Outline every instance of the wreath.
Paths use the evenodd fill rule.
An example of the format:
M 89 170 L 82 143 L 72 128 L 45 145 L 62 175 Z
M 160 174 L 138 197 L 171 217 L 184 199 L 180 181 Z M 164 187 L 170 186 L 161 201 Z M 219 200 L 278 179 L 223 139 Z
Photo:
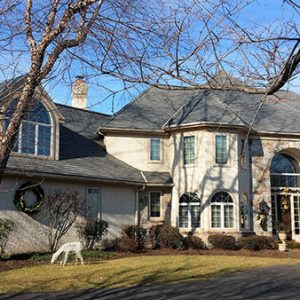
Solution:
M 26 182 L 17 189 L 15 196 L 14 203 L 18 209 L 28 214 L 32 214 L 37 213 L 40 207 L 42 206 L 44 198 L 44 192 L 40 185 L 35 185 L 29 182 Z M 36 198 L 36 202 L 32 205 L 28 207 L 26 207 L 25 199 L 25 194 L 27 191 L 31 191 L 35 194 Z

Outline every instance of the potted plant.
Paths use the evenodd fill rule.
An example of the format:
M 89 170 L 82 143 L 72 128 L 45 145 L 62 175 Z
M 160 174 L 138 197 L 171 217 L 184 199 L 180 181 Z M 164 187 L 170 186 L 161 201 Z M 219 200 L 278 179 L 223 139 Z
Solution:
M 279 250 L 282 251 L 286 251 L 287 247 L 286 245 L 287 233 L 286 231 L 287 229 L 286 225 L 282 222 L 281 221 L 277 221 L 275 224 L 275 228 L 277 232 L 278 236 L 278 237 L 282 243 L 283 244 L 279 244 Z

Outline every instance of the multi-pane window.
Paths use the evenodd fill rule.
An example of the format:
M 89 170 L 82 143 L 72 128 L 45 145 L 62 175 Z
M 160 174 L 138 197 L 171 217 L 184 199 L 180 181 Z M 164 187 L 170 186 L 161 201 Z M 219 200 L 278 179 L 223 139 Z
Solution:
M 16 134 L 13 149 L 14 152 L 37 155 L 46 156 L 50 156 L 51 150 L 51 134 L 52 130 L 50 114 L 46 109 L 42 103 L 38 102 L 34 102 L 28 110 L 24 117 L 19 130 Z M 11 103 L 6 113 L 6 118 L 4 124 L 7 129 L 10 121 L 17 103 L 17 99 L 11 102 Z
M 179 227 L 184 228 L 196 228 L 201 227 L 201 202 L 197 194 L 195 193 L 185 193 L 180 197 L 179 202 Z
M 225 135 L 216 135 L 215 138 L 215 162 L 219 164 L 227 164 L 228 157 L 227 140 L 227 136 Z
M 234 210 L 233 201 L 230 195 L 226 192 L 221 191 L 223 192 L 218 192 L 212 197 L 211 202 L 211 227 L 214 228 L 233 228 L 234 226 Z
M 150 160 L 153 161 L 160 161 L 161 159 L 161 140 L 157 138 L 151 138 L 150 141 Z
M 160 217 L 161 213 L 161 193 L 159 192 L 150 192 L 150 217 Z
M 183 153 L 184 157 L 184 164 L 193 164 L 195 160 L 195 137 L 193 136 L 188 136 L 184 137 L 184 149 Z
M 91 220 L 92 220 L 96 221 L 100 219 L 101 210 L 100 201 L 100 190 L 96 188 L 88 188 L 87 191 L 87 217 Z

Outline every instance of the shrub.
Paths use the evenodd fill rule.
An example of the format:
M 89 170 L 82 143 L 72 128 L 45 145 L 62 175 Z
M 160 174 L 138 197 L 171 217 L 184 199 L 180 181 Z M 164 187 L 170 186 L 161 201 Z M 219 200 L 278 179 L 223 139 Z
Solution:
M 153 225 L 149 230 L 148 238 L 151 244 L 151 248 L 154 249 L 159 249 L 161 246 L 161 231 L 162 225 Z
M 211 245 L 212 243 L 213 248 L 227 250 L 236 250 L 237 248 L 235 237 L 229 235 L 221 234 L 213 234 L 208 237 L 208 241 Z
M 300 249 L 300 243 L 295 241 L 288 241 L 287 243 L 288 249 Z
M 118 240 L 116 239 L 106 238 L 101 241 L 102 250 L 105 251 L 116 251 L 118 246 Z
M 159 244 L 160 242 L 160 247 L 170 248 L 175 249 L 183 249 L 184 245 L 184 239 L 180 232 L 178 228 L 173 227 L 170 225 L 165 224 L 160 227 L 160 231 L 158 236 L 156 236 L 160 238 Z
M 187 237 L 185 239 L 185 243 L 187 248 L 191 249 L 200 250 L 205 249 L 205 244 L 200 237 L 196 236 L 193 235 L 193 233 L 189 233 Z
M 134 239 L 131 238 L 127 236 L 123 236 L 117 239 L 117 248 L 119 251 L 126 252 L 135 252 L 137 251 L 136 247 L 136 243 L 135 243 Z
M 105 236 L 108 232 L 108 223 L 105 221 L 101 220 L 97 221 L 89 220 L 84 224 L 78 224 L 77 227 L 77 232 L 80 239 L 85 245 L 86 249 L 94 249 L 97 243 L 101 241 L 103 236 Z
M 136 225 L 130 225 L 125 227 L 122 231 L 122 235 L 118 242 L 118 247 L 121 251 L 119 244 L 126 244 L 129 246 L 124 245 L 126 249 L 127 248 L 131 248 L 131 245 L 134 245 L 133 249 L 127 251 L 140 251 L 144 250 L 145 244 L 146 235 L 147 231 L 143 228 Z M 132 242 L 128 242 L 130 241 L 128 239 L 132 240 Z
M 263 236 L 251 235 L 253 236 L 243 237 L 239 239 L 239 244 L 241 248 L 249 250 L 256 251 L 267 249 L 277 249 L 278 247 L 277 241 L 274 238 L 270 237 Z
M 13 228 L 15 225 L 16 224 L 12 221 L 8 219 L 0 219 L 0 258 L 2 258 L 4 254 L 6 245 L 10 234 L 13 229 Z

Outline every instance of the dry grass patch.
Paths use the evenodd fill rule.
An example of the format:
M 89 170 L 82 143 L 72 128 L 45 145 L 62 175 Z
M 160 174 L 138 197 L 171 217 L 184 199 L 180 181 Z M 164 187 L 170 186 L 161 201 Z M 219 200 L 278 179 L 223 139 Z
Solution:
M 259 267 L 266 267 L 276 265 L 300 264 L 300 259 L 286 259 L 238 256 L 207 256 L 185 255 L 155 256 L 140 256 L 130 257 L 104 261 L 92 264 L 75 266 L 71 265 L 63 267 L 56 265 L 40 265 L 4 272 L 2 272 L 0 282 L 0 292 L 50 291 L 83 289 L 90 288 L 110 288 L 139 285 L 152 284 L 162 284 L 174 282 L 181 282 L 191 280 L 201 280 L 233 272 Z

